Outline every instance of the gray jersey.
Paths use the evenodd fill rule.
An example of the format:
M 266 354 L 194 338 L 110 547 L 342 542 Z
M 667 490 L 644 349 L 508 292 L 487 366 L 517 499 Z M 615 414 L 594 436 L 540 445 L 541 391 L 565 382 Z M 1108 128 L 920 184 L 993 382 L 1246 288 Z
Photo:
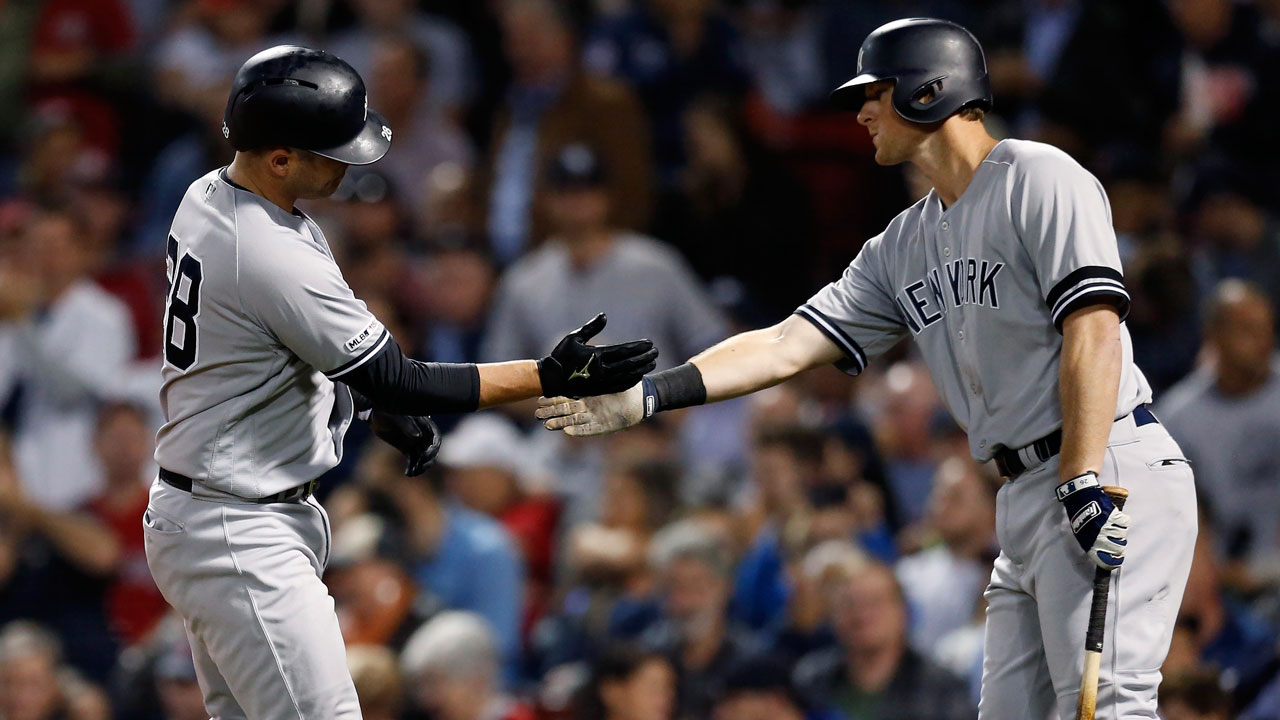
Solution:
M 350 393 L 331 382 L 368 360 L 388 342 L 388 333 L 347 286 L 319 228 L 306 215 L 286 212 L 263 198 L 230 183 L 220 170 L 207 174 L 189 187 L 175 216 L 167 245 L 170 291 L 165 314 L 165 358 L 161 402 L 166 420 L 158 435 L 155 458 L 161 467 L 196 479 L 215 490 L 245 497 L 264 497 L 309 481 L 338 463 L 342 452 L 342 439 L 353 413 Z
M 986 462 L 1001 448 L 1021 448 L 1062 426 L 1058 381 L 1062 320 L 1076 308 L 1101 301 L 1117 303 L 1123 318 L 1129 308 L 1108 201 L 1100 182 L 1064 153 L 1046 144 L 1005 139 L 991 151 L 956 204 L 944 209 L 935 190 L 895 218 L 881 235 L 870 239 L 840 279 L 826 287 L 797 310 L 846 352 L 840 367 L 855 374 L 904 336 L 914 336 L 945 405 L 968 434 L 973 457 Z M 1123 361 L 1116 414 L 1119 419 L 1150 398 L 1149 385 L 1133 362 L 1131 338 L 1122 322 Z

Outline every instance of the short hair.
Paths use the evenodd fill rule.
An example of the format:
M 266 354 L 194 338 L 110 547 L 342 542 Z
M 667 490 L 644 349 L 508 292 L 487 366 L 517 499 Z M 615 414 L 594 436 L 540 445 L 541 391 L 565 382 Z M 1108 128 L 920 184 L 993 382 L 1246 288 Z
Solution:
M 120 415 L 129 415 L 145 426 L 148 422 L 148 411 L 138 403 L 129 401 L 110 401 L 99 406 L 96 419 L 96 431 L 100 432 L 113 420 Z
M 760 430 L 756 440 L 756 445 L 761 448 L 780 447 L 794 455 L 798 461 L 813 464 L 822 463 L 827 436 L 822 430 L 791 424 L 766 424 Z
M 670 660 L 657 649 L 618 641 L 604 647 L 591 663 L 589 677 L 576 693 L 574 701 L 574 717 L 580 720 L 598 720 L 606 716 L 607 709 L 601 696 L 601 688 L 606 683 L 629 680 L 640 669 L 647 664 L 655 661 L 670 664 Z
M 402 689 L 401 681 L 397 669 L 396 657 L 390 649 L 379 645 L 353 645 L 347 648 L 347 660 L 353 682 L 356 687 L 362 709 L 374 708 L 385 709 L 392 713 L 398 711 Z
M 652 568 L 659 571 L 666 571 L 678 560 L 690 559 L 702 563 L 722 578 L 731 578 L 734 568 L 734 557 L 726 542 L 711 528 L 695 519 L 685 519 L 671 524 L 661 530 L 653 537 L 649 554 L 649 561 Z
M 400 663 L 403 674 L 409 679 L 427 672 L 435 672 L 452 677 L 481 677 L 493 681 L 500 665 L 494 634 L 483 617 L 471 612 L 451 610 L 439 613 L 426 622 L 411 635 L 401 655 Z
M 667 461 L 644 459 L 631 461 L 621 465 L 614 472 L 632 478 L 639 487 L 644 497 L 646 521 L 650 528 L 659 528 L 666 524 L 680 505 L 679 490 L 680 468 L 675 464 Z
M 985 118 L 986 112 L 984 108 L 973 106 L 961 108 L 956 114 L 964 120 L 975 122 L 982 122 Z
M 57 665 L 61 661 L 62 645 L 53 633 L 37 623 L 26 620 L 14 620 L 0 628 L 0 664 L 35 655 L 42 655 L 48 658 L 51 664 Z
M 1270 299 L 1266 292 L 1256 283 L 1236 278 L 1229 278 L 1221 281 L 1216 285 L 1205 302 L 1203 310 L 1203 325 L 1206 331 L 1210 333 L 1220 329 L 1228 306 L 1246 299 L 1255 299 L 1272 308 Z

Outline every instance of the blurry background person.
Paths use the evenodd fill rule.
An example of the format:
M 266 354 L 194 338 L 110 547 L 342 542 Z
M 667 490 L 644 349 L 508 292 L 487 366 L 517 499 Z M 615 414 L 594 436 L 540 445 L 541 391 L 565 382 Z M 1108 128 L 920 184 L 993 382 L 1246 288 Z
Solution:
M 574 720 L 673 720 L 675 703 L 675 672 L 666 656 L 655 651 L 646 651 L 637 646 L 622 644 L 615 644 L 604 648 L 590 664 L 589 677 L 577 695 L 573 716 Z
M 863 565 L 836 589 L 831 603 L 832 621 L 840 646 L 816 652 L 802 659 L 795 669 L 797 683 L 815 703 L 860 720 L 959 720 L 977 717 L 964 683 L 909 647 L 907 632 L 907 605 L 891 568 L 871 561 Z
M 1275 441 L 1280 428 L 1280 360 L 1275 355 L 1274 330 L 1276 320 L 1273 305 L 1257 286 L 1236 279 L 1220 282 L 1205 306 L 1204 342 L 1211 361 L 1168 391 L 1157 407 L 1159 416 L 1195 466 L 1201 505 L 1212 519 L 1216 556 L 1232 562 L 1236 580 L 1249 584 L 1265 580 L 1280 582 L 1280 514 L 1273 510 L 1280 505 L 1280 444 Z
M 101 470 L 92 452 L 98 402 L 122 398 L 127 365 L 134 355 L 133 329 L 125 306 L 90 280 L 94 256 L 87 246 L 85 228 L 71 209 L 52 207 L 39 210 L 27 223 L 18 248 L 0 270 L 0 394 L 14 405 L 14 454 L 20 480 L 32 502 L 51 510 L 75 509 L 103 488 Z
M 416 717 L 429 717 L 435 720 L 535 720 L 530 709 L 501 692 L 501 662 L 494 635 L 481 616 L 463 611 L 445 611 L 429 620 L 411 636 L 399 660 L 409 691 L 409 703 Z

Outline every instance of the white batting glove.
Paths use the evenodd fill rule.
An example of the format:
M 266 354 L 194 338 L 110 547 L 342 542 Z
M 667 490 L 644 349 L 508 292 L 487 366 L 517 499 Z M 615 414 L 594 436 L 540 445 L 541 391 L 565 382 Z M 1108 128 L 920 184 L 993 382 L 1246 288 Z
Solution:
M 644 417 L 642 385 L 638 383 L 629 389 L 619 393 L 574 399 L 565 397 L 541 398 L 535 414 L 548 430 L 562 430 L 568 435 L 577 437 L 607 434 L 627 428 L 639 423 Z

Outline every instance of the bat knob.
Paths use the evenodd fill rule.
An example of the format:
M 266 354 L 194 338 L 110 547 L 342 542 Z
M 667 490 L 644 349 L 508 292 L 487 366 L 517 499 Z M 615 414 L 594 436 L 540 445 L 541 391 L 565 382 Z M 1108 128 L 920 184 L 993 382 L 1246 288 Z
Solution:
M 1110 485 L 1101 487 L 1103 491 L 1113 502 L 1117 508 L 1122 509 L 1129 495 L 1129 491 L 1125 487 Z

